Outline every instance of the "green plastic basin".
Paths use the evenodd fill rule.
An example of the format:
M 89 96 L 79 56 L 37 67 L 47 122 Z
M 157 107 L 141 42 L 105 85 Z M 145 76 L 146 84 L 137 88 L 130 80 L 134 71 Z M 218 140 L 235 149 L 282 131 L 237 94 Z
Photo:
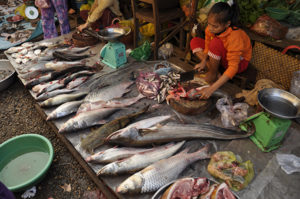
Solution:
M 280 8 L 270 7 L 266 7 L 265 9 L 268 15 L 273 18 L 277 20 L 282 20 L 286 18 L 290 14 L 289 10 L 282 9 Z
M 46 137 L 36 134 L 24 134 L 10 139 L 0 144 L 0 181 L 6 185 L 8 189 L 14 192 L 25 190 L 33 186 L 42 180 L 50 166 L 52 162 L 54 153 L 53 148 L 51 143 Z

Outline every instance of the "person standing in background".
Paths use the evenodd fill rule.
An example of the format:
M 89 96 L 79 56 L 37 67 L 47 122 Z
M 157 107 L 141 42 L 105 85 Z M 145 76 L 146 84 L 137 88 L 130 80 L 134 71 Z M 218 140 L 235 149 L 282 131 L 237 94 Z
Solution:
M 62 35 L 70 32 L 70 27 L 68 17 L 68 13 L 67 0 L 47 0 L 50 4 L 50 8 L 40 8 L 41 12 L 42 25 L 44 34 L 44 39 L 48 39 L 53 38 L 58 36 L 57 30 L 56 29 L 54 16 L 55 12 L 56 11 L 58 19 L 60 26 L 60 30 Z
M 116 17 L 120 18 L 124 17 L 120 10 L 119 5 L 119 1 L 117 0 L 95 0 L 88 15 L 85 16 L 81 15 L 85 13 L 80 14 L 85 21 L 86 19 L 86 23 L 83 24 L 78 27 L 78 30 L 81 31 L 86 28 L 92 26 L 93 29 L 100 28 L 100 29 L 111 25 L 112 20 Z

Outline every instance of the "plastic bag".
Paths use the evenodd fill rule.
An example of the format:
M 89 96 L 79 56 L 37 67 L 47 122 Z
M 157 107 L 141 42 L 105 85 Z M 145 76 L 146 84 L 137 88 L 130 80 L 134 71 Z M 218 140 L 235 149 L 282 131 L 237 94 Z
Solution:
M 221 120 L 224 127 L 234 127 L 239 125 L 240 123 L 241 122 L 247 118 L 248 114 L 248 109 L 249 105 L 245 103 L 237 103 L 233 105 L 231 100 L 227 98 L 221 98 L 217 101 L 216 106 L 216 108 L 220 111 L 221 115 Z
M 165 43 L 167 44 L 163 44 L 158 50 L 158 57 L 165 60 L 169 58 L 173 53 L 173 45 L 170 43 Z
M 226 182 L 230 187 L 233 191 L 238 191 L 246 187 L 252 180 L 254 176 L 254 171 L 252 162 L 250 160 L 243 162 L 242 158 L 238 155 L 235 155 L 233 152 L 229 151 L 219 151 L 212 155 L 210 161 L 208 165 L 207 170 L 211 175 Z
M 154 72 L 140 72 L 140 73 L 136 80 L 136 83 L 138 91 L 145 96 L 150 99 L 154 99 L 159 93 L 160 86 L 161 80 L 158 75 Z
M 147 41 L 145 41 L 141 46 L 134 49 L 129 55 L 135 59 L 139 61 L 144 61 L 148 60 L 151 54 L 151 50 L 150 43 Z
M 288 31 L 288 27 L 281 25 L 279 22 L 272 18 L 267 15 L 263 15 L 259 17 L 250 29 L 258 34 L 259 34 L 263 36 L 269 36 L 277 40 L 283 39 L 287 33 Z
M 145 25 L 144 25 L 139 28 L 139 30 L 142 35 L 150 37 L 154 35 L 155 33 L 155 27 L 153 23 L 149 23 Z
M 281 167 L 287 174 L 291 174 L 295 172 L 300 172 L 300 157 L 298 157 L 292 154 L 276 154 L 276 158 L 278 162 L 278 163 Z
M 170 63 L 167 61 L 164 61 L 160 62 L 154 65 L 154 72 L 158 74 L 159 75 L 168 75 L 168 73 L 173 69 L 170 67 Z
M 40 8 L 50 8 L 51 6 L 50 0 L 35 0 L 35 5 Z
M 26 6 L 27 5 L 23 4 L 22 5 L 16 8 L 14 12 L 15 14 L 19 13 L 20 15 L 26 19 L 28 19 L 26 16 L 25 12 Z

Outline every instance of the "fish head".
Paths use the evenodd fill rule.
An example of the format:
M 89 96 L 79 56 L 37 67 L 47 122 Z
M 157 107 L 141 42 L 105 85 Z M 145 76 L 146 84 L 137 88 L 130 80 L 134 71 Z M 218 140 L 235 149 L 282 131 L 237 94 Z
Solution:
M 115 175 L 118 168 L 119 168 L 118 163 L 119 162 L 114 162 L 109 164 L 108 164 L 103 167 L 103 168 L 98 171 L 97 175 Z
M 129 128 L 124 131 L 121 131 L 115 134 L 110 137 L 109 138 L 110 141 L 120 143 L 125 142 L 125 143 L 131 140 L 134 140 L 139 137 L 139 130 L 137 128 L 133 127 L 131 128 Z
M 128 193 L 139 193 L 141 190 L 144 183 L 144 178 L 138 173 L 135 174 L 128 178 L 122 183 L 117 187 L 116 192 L 119 193 L 123 194 Z

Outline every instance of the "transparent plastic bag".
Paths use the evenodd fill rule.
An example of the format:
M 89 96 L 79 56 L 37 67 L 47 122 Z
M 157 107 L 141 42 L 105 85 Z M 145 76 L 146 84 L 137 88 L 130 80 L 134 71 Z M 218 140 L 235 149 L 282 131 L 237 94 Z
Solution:
M 276 154 L 276 156 L 278 163 L 281 167 L 287 174 L 291 174 L 295 172 L 300 172 L 300 157 L 296 156 L 292 154 Z
M 220 111 L 221 115 L 221 120 L 224 127 L 235 127 L 237 126 L 244 120 L 248 117 L 248 111 L 249 105 L 245 103 L 237 103 L 233 105 L 231 99 L 227 98 L 221 98 L 217 101 L 216 106 L 216 108 Z

